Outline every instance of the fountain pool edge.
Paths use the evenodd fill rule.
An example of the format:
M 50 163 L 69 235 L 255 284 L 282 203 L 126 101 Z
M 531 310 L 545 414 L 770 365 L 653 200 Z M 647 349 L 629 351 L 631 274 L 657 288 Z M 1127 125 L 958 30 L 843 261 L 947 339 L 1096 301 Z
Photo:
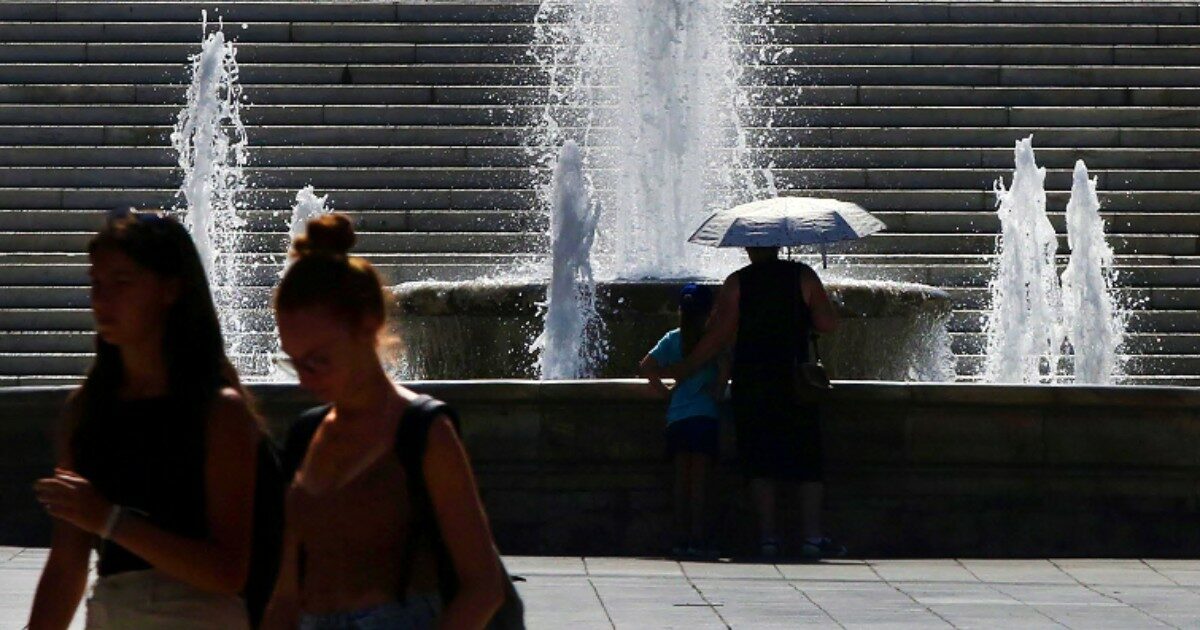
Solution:
M 1200 516 L 1200 388 L 1031 386 L 844 382 L 831 394 L 825 427 L 828 491 L 828 526 L 859 554 L 875 556 L 1042 557 L 1052 556 L 1185 557 L 1200 555 L 1200 531 L 1193 525 Z M 663 404 L 635 379 L 555 382 L 521 381 L 418 382 L 411 387 L 449 400 L 462 411 L 464 434 L 502 550 L 516 554 L 652 554 L 660 552 L 669 524 L 669 469 L 662 455 Z M 51 468 L 50 436 L 66 386 L 0 389 L 0 406 L 6 419 L 0 444 L 0 544 L 46 544 L 50 524 L 33 499 L 29 484 Z M 732 463 L 732 426 L 726 422 L 716 516 L 723 550 L 737 551 L 752 538 L 743 484 Z M 252 385 L 265 415 L 278 430 L 310 402 L 294 385 Z

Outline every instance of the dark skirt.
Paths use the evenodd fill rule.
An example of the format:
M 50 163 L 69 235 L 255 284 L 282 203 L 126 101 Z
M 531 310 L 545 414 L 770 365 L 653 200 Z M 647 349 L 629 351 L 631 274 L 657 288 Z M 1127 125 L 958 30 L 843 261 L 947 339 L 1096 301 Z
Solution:
M 732 389 L 732 401 L 738 452 L 742 470 L 748 477 L 810 482 L 817 482 L 823 480 L 823 460 L 820 424 L 820 406 L 813 404 L 797 404 L 794 400 L 790 378 L 782 378 L 776 374 L 735 374 Z

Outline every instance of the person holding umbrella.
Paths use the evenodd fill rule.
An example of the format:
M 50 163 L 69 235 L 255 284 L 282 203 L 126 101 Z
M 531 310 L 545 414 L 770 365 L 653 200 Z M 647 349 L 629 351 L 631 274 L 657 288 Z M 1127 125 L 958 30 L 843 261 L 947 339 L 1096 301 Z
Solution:
M 751 263 L 727 277 L 719 295 L 709 329 L 684 360 L 667 368 L 663 376 L 685 379 L 727 347 L 733 347 L 732 398 L 739 455 L 744 473 L 749 477 L 760 533 L 759 550 L 763 557 L 775 557 L 781 553 L 776 507 L 779 484 L 798 484 L 801 503 L 803 544 L 800 555 L 811 560 L 845 555 L 845 549 L 825 535 L 820 522 L 824 494 L 819 405 L 800 399 L 796 386 L 796 368 L 810 361 L 810 341 L 816 333 L 832 333 L 838 325 L 836 310 L 817 273 L 810 266 L 778 257 L 783 246 L 821 244 L 861 237 L 883 228 L 883 224 L 856 205 L 830 200 L 789 197 L 756 202 L 714 214 L 689 238 L 690 242 L 721 247 L 745 247 Z

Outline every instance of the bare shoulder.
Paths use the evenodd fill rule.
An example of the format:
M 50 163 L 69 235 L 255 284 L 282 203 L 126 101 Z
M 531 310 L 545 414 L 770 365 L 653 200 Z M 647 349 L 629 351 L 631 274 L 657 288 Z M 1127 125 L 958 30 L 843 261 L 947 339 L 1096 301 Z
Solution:
M 220 390 L 209 415 L 208 426 L 218 434 L 227 439 L 257 437 L 257 428 L 253 413 L 244 395 L 235 388 L 231 387 L 225 387 Z
M 449 449 L 456 450 L 460 448 L 461 441 L 458 434 L 451 421 L 445 414 L 439 415 L 431 422 L 428 435 L 428 444 L 429 450 L 440 449 Z

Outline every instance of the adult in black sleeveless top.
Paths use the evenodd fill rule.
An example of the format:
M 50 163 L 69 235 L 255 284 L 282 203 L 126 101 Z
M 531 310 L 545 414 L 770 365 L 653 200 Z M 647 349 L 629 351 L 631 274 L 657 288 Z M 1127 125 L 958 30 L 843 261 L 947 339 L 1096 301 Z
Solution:
M 801 552 L 810 558 L 842 553 L 822 532 L 820 521 L 823 492 L 820 411 L 818 405 L 805 405 L 794 399 L 793 372 L 795 364 L 809 359 L 811 335 L 835 330 L 837 323 L 835 310 L 816 272 L 803 263 L 780 260 L 777 248 L 749 248 L 751 264 L 729 276 L 722 288 L 709 330 L 690 356 L 673 371 L 672 376 L 683 376 L 725 348 L 733 346 L 732 395 L 738 448 L 743 471 L 749 479 L 759 523 L 761 553 L 770 557 L 779 553 L 776 507 L 777 486 L 781 482 L 799 483 L 804 541 Z
M 256 449 L 259 439 L 255 419 L 225 353 L 217 319 L 198 254 L 185 229 L 174 219 L 126 211 L 114 216 L 89 244 L 92 310 L 97 324 L 96 357 L 82 386 L 69 398 L 59 442 L 57 470 L 36 484 L 37 497 L 53 518 L 52 548 L 35 596 L 30 622 L 31 630 L 67 628 L 86 589 L 90 550 L 99 551 L 98 580 L 88 601 L 87 628 L 217 628 L 231 630 L 248 627 L 247 610 L 238 595 L 245 583 L 249 564 Z

